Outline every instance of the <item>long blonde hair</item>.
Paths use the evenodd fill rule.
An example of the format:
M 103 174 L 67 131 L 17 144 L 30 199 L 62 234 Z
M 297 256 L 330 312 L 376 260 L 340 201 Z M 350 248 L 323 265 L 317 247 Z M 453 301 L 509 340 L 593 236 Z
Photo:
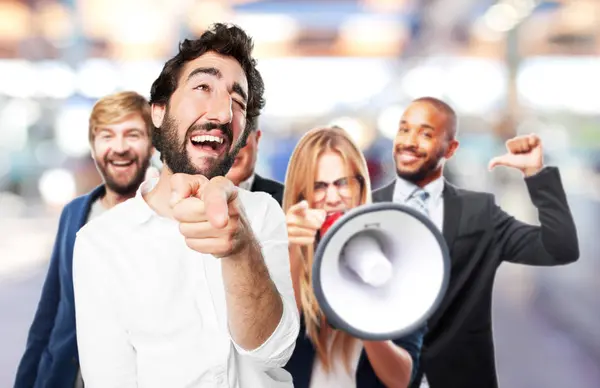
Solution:
M 359 204 L 371 203 L 371 189 L 367 165 L 363 154 L 344 129 L 337 127 L 318 127 L 309 131 L 300 139 L 291 156 L 286 174 L 283 201 L 283 209 L 286 214 L 290 207 L 302 200 L 306 199 L 311 207 L 315 206 L 312 201 L 319 157 L 326 152 L 330 151 L 335 152 L 341 157 L 352 175 L 359 176 L 362 183 L 362 187 Z M 312 286 L 312 269 L 315 243 L 308 246 L 290 245 L 290 256 L 300 259 L 302 265 L 299 279 L 301 308 L 305 318 L 307 335 L 314 345 L 318 356 L 321 360 L 325 371 L 329 371 L 334 357 L 341 353 L 347 371 L 350 372 L 350 360 L 356 339 L 344 332 L 330 329 L 316 299 Z M 327 343 L 330 337 L 334 338 L 330 349 Z

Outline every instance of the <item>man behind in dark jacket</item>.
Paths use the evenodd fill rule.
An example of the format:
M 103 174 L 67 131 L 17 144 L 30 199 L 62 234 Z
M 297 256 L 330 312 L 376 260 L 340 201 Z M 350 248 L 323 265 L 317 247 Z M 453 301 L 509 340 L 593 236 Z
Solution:
M 59 227 L 37 310 L 29 332 L 25 351 L 18 368 L 14 388 L 76 388 L 84 387 L 79 371 L 72 275 L 73 250 L 76 233 L 84 224 L 120 203 L 134 196 L 148 169 L 152 152 L 151 133 L 152 124 L 149 104 L 144 97 L 134 92 L 121 92 L 101 99 L 95 104 L 90 117 L 88 132 L 92 155 L 104 183 L 89 193 L 75 199 L 65 206 L 60 217 Z
M 245 147 L 241 149 L 236 158 L 232 167 L 226 175 L 227 178 L 232 181 L 235 185 L 247 190 L 255 192 L 258 191 L 269 193 L 281 206 L 284 187 L 282 183 L 262 177 L 254 172 L 258 156 L 258 144 L 262 133 L 257 124 L 258 117 L 248 121 L 247 125 L 251 130 L 246 143 Z
M 521 170 L 531 199 L 538 212 L 541 226 L 534 226 L 518 221 L 496 205 L 493 194 L 463 190 L 452 185 L 442 177 L 443 164 L 457 149 L 456 131 L 457 121 L 455 113 L 445 102 L 425 96 L 412 102 L 402 116 L 393 149 L 398 178 L 373 194 L 374 202 L 391 201 L 404 204 L 419 195 L 430 218 L 442 231 L 451 254 L 451 272 L 449 286 L 441 305 L 428 322 L 428 332 L 424 339 L 420 375 L 410 387 L 419 387 L 423 377 L 423 385 L 435 388 L 497 388 L 497 384 L 491 316 L 492 289 L 497 268 L 503 261 L 540 266 L 564 265 L 576 261 L 579 256 L 577 233 L 557 168 L 543 165 L 542 143 L 536 135 L 518 136 L 506 142 L 507 153 L 491 160 L 489 167 L 504 166 Z

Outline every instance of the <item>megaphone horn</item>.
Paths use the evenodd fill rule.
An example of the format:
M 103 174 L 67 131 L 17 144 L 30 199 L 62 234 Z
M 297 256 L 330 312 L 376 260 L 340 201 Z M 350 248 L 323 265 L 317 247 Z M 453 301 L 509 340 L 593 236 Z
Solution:
M 343 215 L 332 224 L 328 230 L 322 231 L 313 262 L 313 288 L 318 302 L 328 322 L 334 327 L 362 340 L 385 340 L 399 338 L 409 334 L 424 324 L 435 311 L 446 292 L 450 271 L 450 260 L 448 248 L 440 231 L 426 216 L 408 206 L 392 203 L 378 203 L 359 206 Z

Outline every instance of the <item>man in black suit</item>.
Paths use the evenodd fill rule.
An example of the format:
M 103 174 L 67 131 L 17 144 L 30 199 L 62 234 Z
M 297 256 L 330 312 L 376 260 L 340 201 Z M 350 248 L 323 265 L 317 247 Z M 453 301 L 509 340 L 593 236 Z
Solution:
M 429 97 L 414 100 L 403 114 L 394 143 L 394 156 L 398 178 L 372 195 L 375 202 L 392 201 L 405 204 L 412 199 L 415 189 L 421 196 L 426 213 L 442 231 L 451 253 L 451 271 L 449 287 L 443 301 L 428 323 L 429 328 L 422 350 L 422 360 L 419 377 L 410 387 L 429 386 L 435 388 L 496 388 L 498 384 L 496 375 L 491 315 L 491 304 L 493 284 L 497 268 L 503 261 L 542 266 L 564 265 L 576 261 L 579 256 L 577 234 L 557 167 L 543 167 L 542 143 L 536 135 L 518 136 L 506 142 L 508 153 L 491 160 L 489 167 L 502 166 L 515 168 L 522 171 L 532 201 L 539 213 L 540 226 L 533 226 L 520 222 L 497 206 L 493 194 L 470 191 L 458 188 L 445 181 L 442 176 L 443 162 L 452 156 L 458 147 L 456 136 L 457 119 L 454 111 L 445 102 Z
M 250 191 L 261 191 L 269 194 L 281 205 L 283 196 L 284 186 L 279 182 L 262 177 L 254 172 L 258 153 L 258 144 L 261 136 L 261 132 L 257 125 L 257 117 L 247 124 L 252 130 L 249 135 L 247 141 L 246 146 L 240 150 L 236 158 L 232 167 L 225 176 L 237 186 Z

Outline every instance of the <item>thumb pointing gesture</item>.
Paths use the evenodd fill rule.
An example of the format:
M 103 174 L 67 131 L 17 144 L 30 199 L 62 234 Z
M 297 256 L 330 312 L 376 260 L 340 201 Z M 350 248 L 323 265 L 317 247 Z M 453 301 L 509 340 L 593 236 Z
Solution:
M 543 154 L 541 141 L 536 134 L 518 136 L 508 140 L 506 143 L 507 153 L 503 155 L 493 158 L 489 163 L 489 169 L 499 166 L 511 167 L 521 170 L 527 176 L 534 174 L 542 168 L 543 164 Z
M 521 162 L 522 156 L 509 153 L 499 156 L 495 157 L 490 160 L 488 167 L 491 171 L 494 167 L 501 166 L 520 168 L 521 166 Z

